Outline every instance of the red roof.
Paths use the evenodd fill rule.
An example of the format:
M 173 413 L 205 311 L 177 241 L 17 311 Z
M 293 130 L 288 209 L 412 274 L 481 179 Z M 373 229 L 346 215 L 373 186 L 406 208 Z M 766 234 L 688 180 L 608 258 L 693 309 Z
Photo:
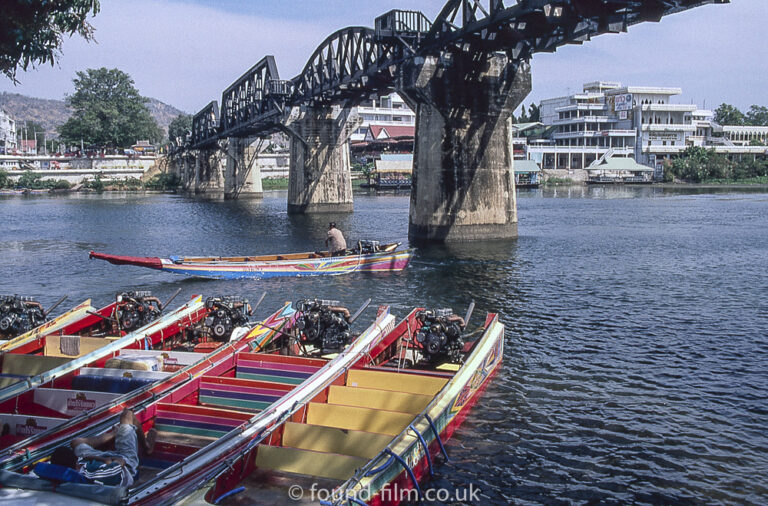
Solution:
M 372 123 L 369 127 L 369 133 L 374 140 L 392 138 L 396 138 L 415 137 L 415 126 L 373 125 Z

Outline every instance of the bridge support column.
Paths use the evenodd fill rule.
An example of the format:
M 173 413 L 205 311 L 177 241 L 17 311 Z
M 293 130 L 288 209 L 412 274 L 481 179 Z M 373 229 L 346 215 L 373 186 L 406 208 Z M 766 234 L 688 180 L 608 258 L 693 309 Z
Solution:
M 224 196 L 224 185 L 225 181 L 224 174 L 225 170 L 223 157 L 223 153 L 219 149 L 214 148 L 210 149 L 197 150 L 195 165 L 195 186 L 194 190 L 196 195 L 206 198 L 215 199 L 222 199 Z
M 252 144 L 246 139 L 231 138 L 227 140 L 226 159 L 225 188 L 224 199 L 251 198 L 261 198 L 263 194 L 260 167 L 254 163 L 258 149 L 257 145 Z
M 303 107 L 300 117 L 289 124 L 294 133 L 291 137 L 289 179 L 288 210 L 289 214 L 352 212 L 353 206 L 349 145 L 348 141 L 353 127 L 348 120 L 348 109 L 341 109 L 337 107 Z
M 415 242 L 454 242 L 512 238 L 517 237 L 517 213 L 511 142 L 511 118 L 514 111 L 531 90 L 530 68 L 526 63 L 514 64 L 502 55 L 477 55 L 460 53 L 428 58 L 405 66 L 400 87 L 409 102 L 417 106 L 416 142 L 409 222 L 409 239 Z

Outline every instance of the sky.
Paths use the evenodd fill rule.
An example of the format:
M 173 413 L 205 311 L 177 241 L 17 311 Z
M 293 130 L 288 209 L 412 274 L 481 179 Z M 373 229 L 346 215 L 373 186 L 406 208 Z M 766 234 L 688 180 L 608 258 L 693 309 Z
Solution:
M 434 20 L 446 0 L 238 0 L 101 0 L 101 12 L 90 21 L 96 29 L 96 42 L 89 43 L 76 36 L 65 40 L 61 57 L 56 67 L 46 66 L 18 74 L 19 86 L 0 75 L 0 90 L 44 98 L 60 99 L 74 92 L 72 82 L 76 71 L 100 67 L 116 67 L 130 74 L 143 95 L 156 98 L 192 114 L 214 99 L 220 100 L 222 91 L 265 55 L 274 54 L 281 77 L 286 80 L 298 74 L 317 46 L 331 33 L 346 26 L 373 26 L 375 17 L 391 9 L 418 9 Z M 630 27 L 628 33 L 602 35 L 582 45 L 566 46 L 551 54 L 536 54 L 532 61 L 533 89 L 525 104 L 580 91 L 583 83 L 597 80 L 616 81 L 632 85 L 681 87 L 684 93 L 675 101 L 713 108 L 725 101 L 745 110 L 752 104 L 768 105 L 768 46 L 763 39 L 768 20 L 767 0 L 733 0 L 729 5 L 708 5 L 664 18 L 660 23 L 645 23 Z

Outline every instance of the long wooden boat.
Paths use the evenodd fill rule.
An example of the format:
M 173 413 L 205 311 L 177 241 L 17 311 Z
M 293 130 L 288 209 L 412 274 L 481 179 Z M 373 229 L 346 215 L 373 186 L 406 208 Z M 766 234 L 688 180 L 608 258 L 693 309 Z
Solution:
M 92 376 L 72 381 L 70 388 L 36 389 L 32 404 L 20 407 L 37 415 L 53 410 L 58 423 L 44 430 L 39 426 L 27 437 L 6 448 L 0 456 L 0 467 L 6 467 L 25 460 L 38 458 L 78 434 L 98 432 L 106 427 L 125 409 L 140 411 L 163 395 L 201 377 L 203 374 L 216 375 L 231 368 L 234 354 L 246 351 L 250 352 L 266 348 L 273 339 L 282 335 L 293 320 L 295 311 L 289 302 L 254 327 L 241 337 L 221 345 L 209 353 L 203 353 L 121 350 L 119 357 L 125 358 L 138 354 L 145 357 L 162 355 L 164 359 L 163 371 L 151 375 L 139 370 L 121 369 L 122 376 L 106 374 L 105 371 L 81 370 L 80 374 Z M 123 394 L 113 391 L 120 389 L 126 373 L 138 379 L 151 381 L 150 383 Z
M 241 490 L 247 496 L 238 498 L 242 503 L 281 502 L 290 497 L 289 486 L 300 485 L 305 492 L 320 487 L 334 494 L 323 497 L 303 497 L 310 500 L 331 500 L 340 505 L 362 500 L 365 504 L 396 504 L 403 501 L 414 502 L 422 499 L 419 483 L 425 476 L 432 474 L 437 454 L 445 451 L 444 444 L 462 422 L 487 385 L 502 360 L 504 329 L 496 314 L 488 314 L 481 337 L 462 346 L 460 352 L 461 360 L 441 361 L 413 359 L 425 348 L 419 342 L 424 319 L 422 309 L 416 309 L 393 330 L 371 354 L 374 359 L 364 368 L 360 362 L 345 377 L 308 398 L 277 423 L 265 429 L 253 457 L 244 468 L 225 469 L 208 484 L 189 498 L 189 502 L 204 500 L 215 503 L 228 494 Z M 428 322 L 422 337 L 430 332 Z
M 55 484 L 26 475 L 35 459 L 19 458 L 5 465 L 0 473 L 0 482 L 3 486 L 23 489 L 24 497 L 39 499 L 52 492 L 112 504 L 122 503 L 165 504 L 194 492 L 200 484 L 228 467 L 246 461 L 265 428 L 280 422 L 297 407 L 344 376 L 350 367 L 361 360 L 370 360 L 371 354 L 394 327 L 394 319 L 387 308 L 381 308 L 375 321 L 350 345 L 333 358 L 323 359 L 244 351 L 236 351 L 222 365 L 186 382 L 181 386 L 134 412 L 142 422 L 145 429 L 154 428 L 159 431 L 154 453 L 141 461 L 139 480 L 132 489 L 68 483 Z M 44 497 L 52 502 L 65 500 L 59 495 Z M 96 428 L 103 431 L 115 417 Z M 91 435 L 100 431 L 87 430 L 77 435 Z
M 274 255 L 228 257 L 186 257 L 172 256 L 168 258 L 150 257 L 137 257 L 114 255 L 90 251 L 90 258 L 105 260 L 115 265 L 129 265 L 154 269 L 187 276 L 218 279 L 267 278 L 282 276 L 304 276 L 337 275 L 355 272 L 381 272 L 400 271 L 406 268 L 414 253 L 413 249 L 397 250 L 401 243 L 384 244 L 373 252 L 352 253 L 341 256 L 333 256 L 327 252 L 309 252 Z
M 65 421 L 65 414 L 71 414 L 90 404 L 90 400 L 84 403 L 77 399 L 60 409 L 59 403 L 64 397 L 60 395 L 60 389 L 69 389 L 76 383 L 108 381 L 102 377 L 116 374 L 120 381 L 113 381 L 115 392 L 121 393 L 158 379 L 152 370 L 144 374 L 131 374 L 127 377 L 118 369 L 108 370 L 104 368 L 108 360 L 118 357 L 127 350 L 143 350 L 148 353 L 154 348 L 162 348 L 165 343 L 174 342 L 177 336 L 206 316 L 207 310 L 201 297 L 197 296 L 170 314 L 166 315 L 123 337 L 100 338 L 76 336 L 68 346 L 73 354 L 62 353 L 60 348 L 51 345 L 54 339 L 64 339 L 69 336 L 48 335 L 45 354 L 38 355 L 6 353 L 3 357 L 2 368 L 5 384 L 0 390 L 0 420 L 3 424 L 3 434 L 0 438 L 0 446 L 5 446 Z M 169 355 L 167 362 L 175 358 Z

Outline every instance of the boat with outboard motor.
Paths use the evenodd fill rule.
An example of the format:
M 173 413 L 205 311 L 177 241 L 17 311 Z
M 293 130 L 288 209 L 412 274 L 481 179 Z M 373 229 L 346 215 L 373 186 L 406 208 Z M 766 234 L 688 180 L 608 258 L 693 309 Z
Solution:
M 321 499 L 338 504 L 393 504 L 423 500 L 419 482 L 433 473 L 437 455 L 441 453 L 447 458 L 444 444 L 461 424 L 490 381 L 502 360 L 504 327 L 496 314 L 489 313 L 479 333 L 464 334 L 465 325 L 472 313 L 471 306 L 464 320 L 449 310 L 415 309 L 371 351 L 372 360 L 359 362 L 338 380 L 304 397 L 274 425 L 261 425 L 259 443 L 246 458 L 226 466 L 203 487 L 181 503 L 209 502 L 217 505 L 230 494 L 241 493 L 240 503 L 284 501 L 289 496 L 289 486 L 302 487 L 305 491 L 320 487 L 332 493 Z
M 0 420 L 3 430 L 0 436 L 0 446 L 6 446 L 64 421 L 66 413 L 73 414 L 97 400 L 70 399 L 61 395 L 62 389 L 70 389 L 73 385 L 93 377 L 92 381 L 97 382 L 101 376 L 116 376 L 119 380 L 112 393 L 122 393 L 156 380 L 158 364 L 173 362 L 173 357 L 142 358 L 146 354 L 151 354 L 155 347 L 166 353 L 198 322 L 207 316 L 209 311 L 199 295 L 178 309 L 151 322 L 124 336 L 101 337 L 45 335 L 45 350 L 40 354 L 23 354 L 7 352 L 2 355 L 2 383 L 0 387 Z M 120 361 L 140 350 L 137 368 L 145 370 L 132 372 L 104 368 L 109 361 Z
M 228 341 L 221 344 L 208 353 L 143 351 L 121 352 L 121 360 L 128 359 L 119 365 L 142 364 L 137 359 L 138 354 L 145 359 L 161 356 L 164 360 L 163 370 L 150 375 L 141 370 L 119 369 L 117 374 L 90 375 L 71 382 L 70 388 L 57 388 L 54 396 L 48 396 L 45 389 L 37 389 L 32 403 L 21 407 L 25 410 L 53 409 L 60 423 L 47 428 L 39 427 L 24 439 L 15 438 L 16 442 L 4 449 L 0 458 L 0 467 L 5 467 L 25 459 L 32 459 L 86 431 L 97 431 L 105 422 L 108 427 L 111 420 L 125 409 L 141 410 L 161 396 L 174 390 L 205 374 L 217 374 L 230 368 L 235 354 L 241 352 L 255 352 L 267 348 L 275 337 L 282 336 L 294 319 L 295 311 L 289 302 L 264 320 L 251 326 L 237 327 L 227 337 Z M 148 380 L 148 383 L 126 393 L 119 393 L 126 374 Z M 89 371 L 81 371 L 85 376 Z M 9 441 L 0 439 L 4 444 Z
M 396 250 L 402 243 L 381 244 L 377 241 L 358 241 L 356 247 L 346 250 L 345 254 L 335 256 L 331 253 L 322 251 L 284 254 L 225 257 L 211 257 L 171 256 L 166 258 L 121 256 L 94 252 L 89 253 L 90 258 L 105 260 L 115 265 L 128 265 L 149 268 L 186 276 L 219 279 L 266 278 L 285 276 L 301 277 L 305 276 L 338 275 L 356 272 L 382 272 L 401 271 L 406 268 L 413 256 L 414 249 Z
M 277 423 L 288 410 L 320 388 L 334 382 L 359 360 L 368 360 L 380 342 L 392 329 L 395 321 L 387 308 L 380 308 L 375 321 L 350 344 L 345 343 L 352 338 L 347 325 L 360 313 L 367 303 L 353 315 L 334 301 L 304 300 L 296 305 L 301 311 L 287 349 L 316 355 L 312 357 L 245 351 L 236 351 L 226 367 L 219 367 L 189 381 L 134 412 L 145 428 L 156 428 L 158 435 L 153 454 L 142 460 L 136 485 L 130 489 L 89 484 L 62 483 L 54 484 L 23 473 L 46 453 L 37 451 L 33 458 L 19 457 L 4 465 L 0 475 L 4 498 L 11 500 L 19 495 L 38 498 L 52 492 L 108 503 L 165 503 L 195 491 L 201 482 L 218 473 L 229 460 L 243 458 L 252 448 L 252 441 L 259 438 L 261 423 Z M 109 427 L 114 417 L 93 428 L 68 437 L 92 435 Z M 63 500 L 61 495 L 46 497 L 51 500 Z

